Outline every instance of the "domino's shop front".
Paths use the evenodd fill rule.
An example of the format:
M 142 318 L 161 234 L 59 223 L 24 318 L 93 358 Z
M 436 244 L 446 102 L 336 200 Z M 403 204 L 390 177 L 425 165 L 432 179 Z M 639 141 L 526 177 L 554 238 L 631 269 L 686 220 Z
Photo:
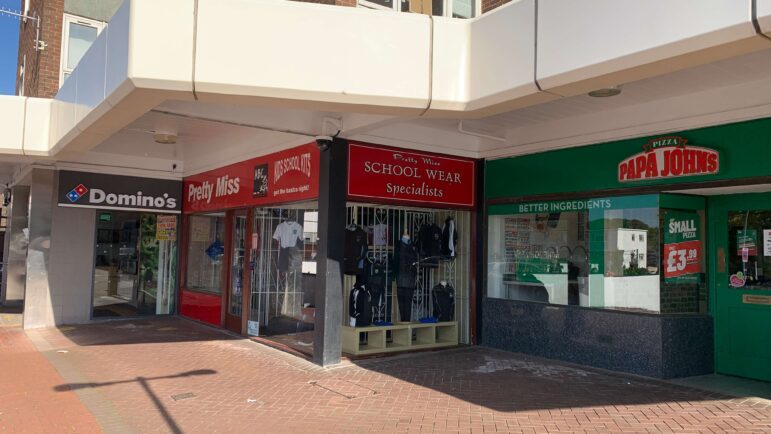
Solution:
M 54 313 L 65 317 L 63 322 L 81 322 L 85 319 L 175 314 L 177 279 L 177 235 L 178 215 L 181 210 L 181 181 L 61 170 L 57 174 L 57 206 L 52 219 L 51 252 L 57 255 L 57 260 L 51 262 L 49 273 L 56 276 L 49 281 L 60 287 L 51 290 L 55 298 L 64 297 L 77 302 L 78 306 L 70 306 L 63 302 L 58 307 L 54 299 Z
M 771 118 L 738 123 L 489 161 L 486 165 L 485 190 L 487 221 L 486 292 L 482 305 L 482 342 L 487 346 L 661 378 L 718 373 L 771 381 L 771 156 Z

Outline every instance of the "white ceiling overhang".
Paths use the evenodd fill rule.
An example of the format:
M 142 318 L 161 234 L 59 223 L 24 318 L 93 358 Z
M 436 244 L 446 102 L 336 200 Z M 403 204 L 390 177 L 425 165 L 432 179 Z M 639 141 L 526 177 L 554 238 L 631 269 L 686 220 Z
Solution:
M 182 114 L 195 111 L 196 105 L 209 107 L 207 117 L 227 121 L 240 117 L 237 113 L 212 113 L 212 107 L 270 108 L 315 119 L 327 113 L 346 113 L 387 132 L 389 122 L 406 134 L 411 128 L 418 137 L 430 122 L 451 122 L 453 132 L 459 118 L 494 119 L 538 105 L 544 106 L 603 87 L 639 81 L 771 48 L 771 0 L 570 0 L 518 0 L 473 20 L 463 20 L 271 0 L 126 0 L 51 103 L 28 98 L 24 104 L 35 107 L 25 121 L 32 134 L 20 142 L 3 146 L 4 152 L 53 157 L 66 153 L 88 151 L 172 100 Z M 463 149 L 462 139 L 484 144 L 484 134 L 475 140 L 454 135 L 457 154 L 495 157 L 505 154 L 493 146 Z M 250 123 L 279 127 L 288 121 L 264 117 Z M 376 137 L 378 130 L 353 129 L 342 134 Z M 382 140 L 411 140 L 394 135 Z M 512 141 L 510 130 L 501 142 Z M 410 122 L 408 129 L 394 122 Z

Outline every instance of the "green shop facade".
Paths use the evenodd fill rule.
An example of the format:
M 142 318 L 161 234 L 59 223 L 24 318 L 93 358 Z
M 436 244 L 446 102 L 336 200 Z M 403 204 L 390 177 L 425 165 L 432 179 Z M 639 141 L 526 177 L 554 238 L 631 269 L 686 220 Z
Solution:
M 714 372 L 771 381 L 771 118 L 747 122 L 488 161 L 485 169 L 486 271 L 481 311 L 481 343 L 502 349 L 661 378 L 683 377 Z

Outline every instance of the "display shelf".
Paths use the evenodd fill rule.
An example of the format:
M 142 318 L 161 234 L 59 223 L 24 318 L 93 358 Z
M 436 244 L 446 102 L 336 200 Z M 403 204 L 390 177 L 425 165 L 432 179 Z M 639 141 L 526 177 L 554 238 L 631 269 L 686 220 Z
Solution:
M 438 323 L 435 329 L 435 342 L 439 344 L 457 344 L 457 335 L 458 337 L 457 323 L 451 322 L 449 323 Z
M 406 351 L 420 349 L 438 348 L 458 345 L 457 322 L 441 322 L 439 323 L 414 323 L 385 326 L 353 327 L 343 325 L 342 336 L 342 346 L 345 353 L 356 355 L 360 355 Z M 386 338 L 387 331 L 391 333 L 391 341 L 387 343 Z
M 420 324 L 416 324 L 411 327 L 413 332 L 413 336 L 412 343 L 416 345 L 430 345 L 436 343 L 435 336 L 436 323 L 422 323 Z

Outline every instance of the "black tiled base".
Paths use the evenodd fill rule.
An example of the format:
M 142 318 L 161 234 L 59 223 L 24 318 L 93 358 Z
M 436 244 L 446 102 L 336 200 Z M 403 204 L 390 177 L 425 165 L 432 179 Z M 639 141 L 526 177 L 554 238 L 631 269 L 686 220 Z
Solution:
M 524 353 L 612 370 L 659 378 L 670 378 L 713 373 L 713 323 L 711 317 L 700 315 L 660 315 L 635 313 L 486 298 L 483 302 L 481 344 L 495 348 Z

